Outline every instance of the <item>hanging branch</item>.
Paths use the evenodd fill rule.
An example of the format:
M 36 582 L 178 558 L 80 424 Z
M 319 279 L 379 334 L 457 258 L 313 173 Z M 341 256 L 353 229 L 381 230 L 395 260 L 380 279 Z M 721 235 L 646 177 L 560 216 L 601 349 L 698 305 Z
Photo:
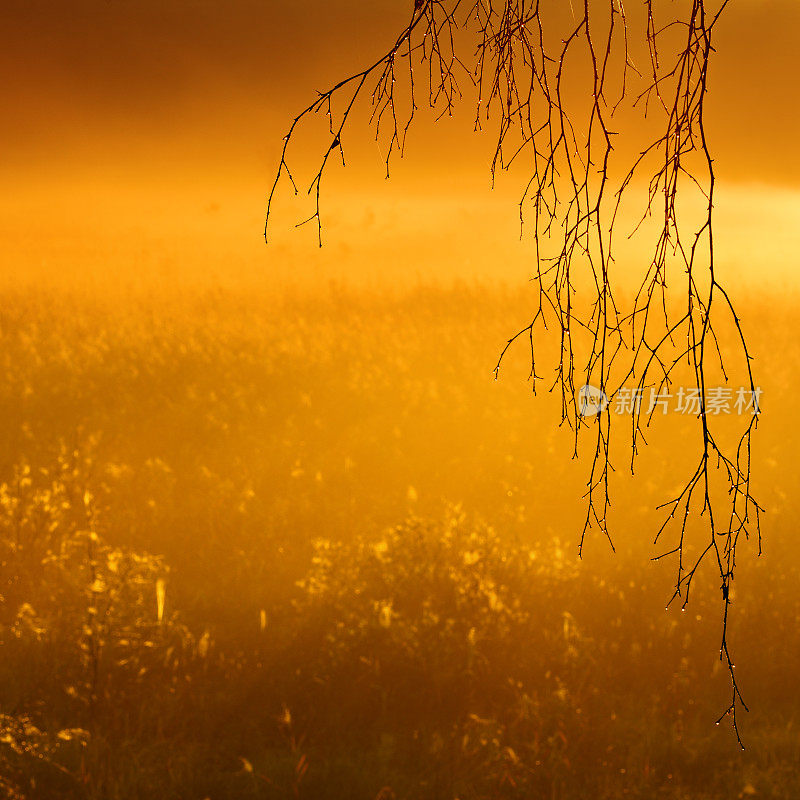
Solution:
M 640 39 L 646 70 L 636 69 L 630 32 L 634 27 L 621 0 L 574 0 L 568 5 L 548 0 L 415 0 L 410 20 L 389 49 L 372 64 L 324 92 L 294 119 L 284 140 L 279 166 L 267 203 L 265 239 L 278 186 L 284 176 L 299 193 L 287 156 L 296 130 L 307 118 L 322 112 L 328 119 L 329 142 L 307 193 L 314 198 L 314 213 L 299 225 L 316 222 L 318 241 L 322 244 L 321 190 L 323 178 L 334 152 L 345 162 L 343 141 L 359 101 L 369 102 L 376 138 L 387 140 L 386 170 L 394 153 L 402 155 L 423 94 L 437 118 L 454 113 L 465 86 L 475 95 L 475 131 L 492 128 L 496 138 L 490 168 L 492 180 L 519 162 L 527 175 L 519 206 L 521 227 L 531 218 L 537 300 L 531 322 L 509 339 L 494 370 L 496 377 L 508 350 L 521 338 L 530 346 L 532 391 L 542 379 L 535 346 L 541 335 L 557 336 L 560 350 L 548 390 L 561 393 L 561 421 L 574 431 L 574 457 L 585 434 L 593 444 L 579 547 L 581 554 L 590 531 L 598 531 L 614 547 L 609 528 L 612 414 L 584 415 L 579 388 L 590 385 L 609 402 L 623 399 L 626 383 L 635 380 L 631 410 L 631 471 L 658 404 L 644 410 L 640 401 L 647 389 L 661 399 L 685 366 L 693 376 L 698 448 L 697 462 L 677 497 L 662 505 L 666 517 L 654 543 L 672 535 L 674 543 L 654 560 L 675 559 L 677 571 L 673 599 L 686 607 L 695 576 L 706 559 L 717 565 L 723 605 L 720 656 L 731 678 L 732 702 L 721 719 L 729 715 L 740 746 L 737 709 L 745 708 L 727 638 L 738 543 L 754 534 L 761 552 L 760 507 L 751 493 L 751 440 L 758 423 L 758 395 L 741 321 L 716 271 L 713 221 L 715 173 L 705 122 L 713 32 L 729 0 L 686 0 L 676 18 L 658 22 L 652 0 L 644 0 Z M 728 376 L 715 328 L 718 317 L 726 315 L 734 327 L 753 405 L 752 414 L 733 451 L 722 445 L 711 408 L 710 369 L 717 364 L 727 383 Z M 644 224 L 657 220 L 655 246 L 632 306 L 625 310 L 615 296 L 613 245 L 624 199 L 642 179 L 647 187 L 642 216 L 630 235 L 645 238 Z M 616 180 L 612 162 L 619 133 L 610 126 L 635 111 L 658 131 Z M 691 191 L 699 192 L 707 209 L 698 225 L 684 220 L 679 201 Z M 668 276 L 683 274 L 685 310 L 674 320 L 668 295 Z M 727 509 L 723 515 L 712 482 L 719 473 L 727 485 Z M 589 284 L 593 298 L 587 309 L 578 303 L 577 286 Z M 698 535 L 687 521 L 696 509 L 708 533 Z M 582 93 L 570 84 L 582 78 Z

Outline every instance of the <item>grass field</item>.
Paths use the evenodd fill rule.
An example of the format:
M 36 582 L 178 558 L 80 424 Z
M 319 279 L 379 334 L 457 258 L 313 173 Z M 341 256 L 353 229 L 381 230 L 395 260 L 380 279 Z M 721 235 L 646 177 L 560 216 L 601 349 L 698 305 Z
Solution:
M 558 427 L 558 399 L 529 391 L 525 352 L 514 353 L 497 383 L 491 373 L 504 340 L 527 320 L 526 293 L 466 285 L 380 292 L 337 287 L 277 294 L 220 287 L 133 295 L 4 288 L 0 311 L 0 794 L 12 798 L 150 799 L 325 798 L 329 800 L 571 798 L 800 798 L 800 702 L 796 677 L 800 654 L 800 549 L 796 543 L 798 442 L 793 395 L 798 360 L 795 298 L 750 295 L 745 319 L 765 400 L 755 453 L 756 493 L 765 509 L 765 555 L 757 560 L 754 542 L 742 548 L 730 636 L 749 713 L 739 720 L 747 750 L 740 752 L 728 723 L 713 724 L 729 702 L 728 680 L 718 661 L 721 603 L 713 570 L 702 573 L 690 608 L 664 610 L 674 580 L 672 563 L 650 561 L 658 506 L 681 480 L 687 442 L 669 426 L 655 430 L 634 479 L 622 467 L 614 474 L 616 557 L 601 539 L 592 539 L 581 562 L 576 557 L 587 463 L 572 461 L 570 431 Z

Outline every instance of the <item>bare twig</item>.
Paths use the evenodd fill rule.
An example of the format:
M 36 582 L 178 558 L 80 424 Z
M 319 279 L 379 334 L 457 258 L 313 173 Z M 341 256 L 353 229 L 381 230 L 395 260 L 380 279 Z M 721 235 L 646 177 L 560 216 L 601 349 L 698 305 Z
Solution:
M 523 337 L 530 345 L 532 387 L 542 380 L 535 344 L 545 330 L 558 337 L 559 351 L 549 389 L 561 394 L 561 421 L 573 428 L 575 457 L 582 434 L 592 433 L 593 448 L 579 548 L 582 553 L 589 532 L 596 529 L 614 546 L 609 528 L 612 414 L 582 415 L 577 390 L 586 383 L 613 400 L 632 379 L 637 393 L 669 391 L 679 369 L 688 367 L 697 391 L 698 453 L 696 465 L 678 496 L 661 507 L 669 513 L 655 540 L 674 535 L 674 544 L 656 559 L 674 558 L 678 566 L 674 599 L 688 602 L 691 585 L 702 563 L 712 559 L 719 571 L 723 608 L 721 656 L 730 676 L 733 700 L 726 712 L 741 745 L 736 709 L 746 708 L 735 675 L 727 634 L 738 542 L 754 533 L 760 550 L 759 506 L 751 493 L 751 440 L 759 419 L 756 407 L 732 453 L 721 444 L 709 406 L 709 373 L 714 359 L 728 380 L 715 328 L 718 315 L 727 313 L 736 332 L 752 398 L 758 396 L 741 321 L 718 276 L 715 263 L 713 225 L 715 173 L 705 125 L 713 31 L 728 0 L 686 0 L 678 17 L 658 21 L 653 0 L 643 0 L 641 20 L 627 12 L 622 0 L 576 0 L 571 5 L 543 0 L 415 0 L 411 19 L 392 45 L 370 66 L 325 91 L 291 123 L 267 205 L 267 226 L 280 179 L 285 175 L 297 194 L 298 188 L 288 162 L 289 148 L 299 124 L 321 110 L 328 118 L 330 139 L 310 186 L 318 237 L 322 245 L 321 185 L 332 154 L 343 154 L 342 141 L 359 100 L 369 98 L 376 137 L 388 135 L 387 174 L 393 152 L 402 154 L 424 85 L 428 104 L 437 117 L 452 114 L 466 85 L 475 93 L 475 131 L 492 126 L 496 136 L 490 167 L 492 178 L 522 162 L 527 176 L 519 205 L 520 223 L 532 216 L 537 302 L 531 322 L 508 340 L 495 369 L 496 376 L 510 347 Z M 614 243 L 624 197 L 644 178 L 644 210 L 631 235 L 644 236 L 644 222 L 657 222 L 654 250 L 631 308 L 624 310 L 614 294 Z M 616 179 L 612 165 L 618 133 L 611 120 L 624 109 L 641 112 L 657 131 Z M 631 404 L 631 470 L 655 409 Z M 672 319 L 667 280 L 674 271 L 685 276 L 685 310 Z M 688 192 L 700 193 L 707 209 L 697 225 L 686 222 L 678 203 Z M 697 506 L 708 532 L 697 548 L 690 545 L 689 513 Z M 712 483 L 718 473 L 728 485 L 727 523 L 722 523 Z M 640 25 L 641 51 L 648 68 L 636 68 L 631 29 Z M 593 289 L 588 309 L 577 301 L 577 285 L 587 283 Z M 428 73 L 424 83 L 415 78 L 415 67 Z M 573 87 L 576 76 L 584 81 L 582 93 Z M 341 102 L 344 111 L 334 114 L 334 100 Z

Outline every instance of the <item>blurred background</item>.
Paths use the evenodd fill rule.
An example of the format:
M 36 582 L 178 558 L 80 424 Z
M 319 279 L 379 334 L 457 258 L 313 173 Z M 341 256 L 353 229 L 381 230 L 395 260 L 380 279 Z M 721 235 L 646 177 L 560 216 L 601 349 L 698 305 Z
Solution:
M 688 610 L 664 609 L 674 589 L 676 564 L 651 561 L 663 503 L 680 491 L 699 441 L 689 418 L 657 420 L 632 478 L 624 423 L 613 446 L 612 523 L 617 553 L 595 536 L 577 560 L 588 462 L 572 459 L 573 433 L 560 425 L 560 397 L 530 391 L 526 348 L 512 351 L 498 382 L 492 373 L 503 344 L 531 318 L 533 242 L 519 231 L 517 175 L 490 182 L 491 137 L 474 133 L 471 107 L 436 123 L 423 112 L 387 182 L 382 149 L 360 118 L 346 146 L 348 166 L 330 171 L 323 196 L 324 248 L 312 227 L 293 228 L 314 209 L 282 185 L 269 246 L 263 239 L 265 205 L 290 121 L 323 89 L 380 55 L 411 16 L 407 2 L 77 1 L 70 4 L 9 0 L 0 8 L 2 133 L 0 356 L 0 792 L 15 798 L 557 798 L 795 798 L 800 792 L 798 713 L 797 431 L 794 425 L 800 178 L 795 57 L 800 11 L 794 0 L 742 0 L 728 8 L 718 27 L 707 123 L 717 164 L 717 268 L 742 316 L 764 409 L 753 447 L 754 492 L 765 509 L 763 557 L 755 541 L 741 543 L 730 637 L 749 714 L 738 718 L 747 751 L 741 753 L 728 723 L 713 725 L 730 702 L 730 682 L 718 659 L 721 608 L 716 570 L 700 571 Z M 297 167 L 310 180 L 321 140 L 314 129 L 296 145 Z M 623 287 L 646 254 L 631 244 L 618 267 Z M 723 349 L 735 347 L 735 329 L 721 329 Z M 689 533 L 702 536 L 702 519 L 691 519 Z
M 326 192 L 327 246 L 317 253 L 314 231 L 276 222 L 272 248 L 262 247 L 263 210 L 290 120 L 323 89 L 381 54 L 410 16 L 409 4 L 397 0 L 275 3 L 238 0 L 224 4 L 201 0 L 170 3 L 82 0 L 69 4 L 10 1 L 3 6 L 2 103 L 10 111 L 3 129 L 3 236 L 10 274 L 105 275 L 135 266 L 136 276 L 199 281 L 246 275 L 265 284 L 330 282 L 402 284 L 472 278 L 520 286 L 530 274 L 530 242 L 520 242 L 516 210 L 521 176 L 505 178 L 490 192 L 491 138 L 473 135 L 473 111 L 469 103 L 434 127 L 425 111 L 390 182 L 384 181 L 384 154 L 361 124 L 345 142 L 350 168 L 331 170 Z M 719 259 L 729 273 L 758 286 L 791 284 L 797 243 L 798 183 L 800 176 L 795 150 L 799 95 L 792 60 L 800 13 L 793 0 L 744 0 L 719 21 L 708 114 L 719 181 Z M 320 138 L 298 141 L 298 158 L 307 184 Z M 293 213 L 288 186 L 282 202 Z M 285 224 L 303 218 L 299 213 L 285 215 Z

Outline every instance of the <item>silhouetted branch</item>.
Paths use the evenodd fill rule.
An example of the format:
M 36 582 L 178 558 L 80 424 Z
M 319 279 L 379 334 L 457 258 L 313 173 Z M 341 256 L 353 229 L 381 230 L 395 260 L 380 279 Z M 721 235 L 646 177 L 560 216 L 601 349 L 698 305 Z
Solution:
M 527 0 L 416 0 L 411 18 L 391 47 L 370 66 L 336 84 L 295 118 L 284 141 L 279 167 L 267 204 L 267 226 L 279 181 L 284 174 L 298 192 L 287 158 L 294 133 L 307 116 L 323 111 L 329 119 L 330 140 L 310 187 L 319 239 L 321 245 L 320 187 L 332 154 L 339 149 L 358 100 L 368 96 L 376 136 L 388 135 L 387 172 L 394 151 L 402 153 L 423 91 L 414 69 L 427 71 L 427 103 L 437 117 L 453 113 L 468 83 L 475 95 L 475 131 L 491 126 L 496 135 L 490 168 L 492 179 L 520 162 L 528 175 L 518 208 L 523 226 L 531 208 L 538 299 L 532 321 L 508 341 L 495 368 L 496 377 L 509 347 L 524 337 L 530 344 L 532 389 L 542 379 L 534 345 L 547 330 L 558 337 L 559 352 L 550 389 L 560 391 L 562 420 L 574 431 L 574 456 L 578 455 L 580 437 L 591 430 L 594 447 L 587 484 L 585 517 L 579 545 L 581 553 L 590 530 L 598 530 L 614 547 L 607 521 L 611 504 L 612 414 L 583 415 L 577 392 L 584 383 L 613 401 L 632 380 L 637 393 L 670 391 L 680 369 L 688 366 L 697 390 L 698 450 L 697 464 L 678 496 L 661 507 L 669 511 L 655 541 L 672 534 L 675 543 L 656 559 L 673 558 L 678 562 L 674 599 L 687 603 L 692 583 L 703 561 L 713 559 L 719 571 L 723 604 L 721 658 L 728 668 L 733 695 L 728 713 L 741 745 L 736 710 L 744 707 L 728 645 L 728 624 L 738 542 L 754 533 L 760 545 L 759 506 L 751 494 L 751 439 L 759 421 L 756 407 L 732 453 L 721 445 L 709 406 L 709 370 L 715 360 L 727 382 L 728 377 L 714 324 L 720 314 L 728 314 L 735 328 L 752 398 L 758 397 L 740 318 L 719 280 L 715 264 L 713 220 L 715 173 L 705 125 L 713 31 L 728 1 L 686 0 L 678 17 L 659 21 L 652 0 L 644 0 L 644 18 L 633 23 L 621 0 L 575 0 L 570 4 Z M 631 307 L 625 310 L 615 297 L 614 250 L 621 206 L 637 180 L 644 179 L 646 197 L 640 220 L 629 236 L 645 237 L 644 223 L 656 222 L 654 251 Z M 622 112 L 640 112 L 657 130 L 617 179 L 611 165 L 619 135 L 610 122 Z M 631 471 L 656 409 L 631 404 Z M 689 515 L 697 506 L 708 527 L 698 558 L 689 561 Z M 707 209 L 697 225 L 685 221 L 678 201 L 690 191 L 699 192 Z M 685 277 L 684 309 L 673 322 L 667 280 L 674 272 Z M 719 472 L 728 488 L 727 523 L 722 524 L 711 480 Z M 587 309 L 578 303 L 578 282 L 590 284 L 593 295 Z M 631 46 L 638 40 L 649 67 L 637 70 Z M 336 117 L 331 101 L 341 98 L 344 110 Z M 635 24 L 642 31 L 636 40 L 630 34 Z M 578 91 L 570 82 L 584 80 Z

